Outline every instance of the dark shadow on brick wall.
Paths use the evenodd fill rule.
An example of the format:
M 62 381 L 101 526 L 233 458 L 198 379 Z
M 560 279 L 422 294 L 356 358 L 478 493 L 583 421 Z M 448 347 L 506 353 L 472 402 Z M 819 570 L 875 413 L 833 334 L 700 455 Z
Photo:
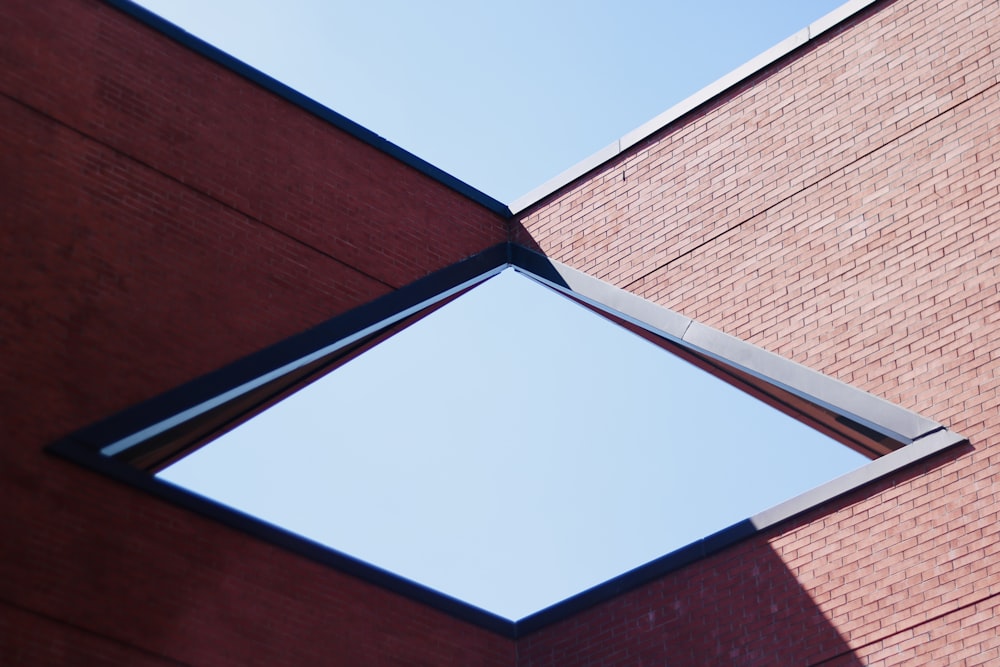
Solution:
M 519 667 L 589 665 L 662 665 L 681 666 L 728 665 L 835 665 L 842 667 L 863 665 L 828 615 L 855 601 L 874 609 L 879 602 L 856 589 L 837 602 L 830 594 L 845 571 L 838 568 L 836 551 L 817 558 L 830 558 L 826 582 L 810 581 L 813 590 L 826 590 L 822 608 L 771 544 L 781 537 L 813 524 L 901 484 L 907 483 L 973 450 L 968 444 L 948 450 L 721 550 L 689 564 L 522 637 L 518 640 Z M 815 535 L 815 550 L 822 553 L 822 531 Z

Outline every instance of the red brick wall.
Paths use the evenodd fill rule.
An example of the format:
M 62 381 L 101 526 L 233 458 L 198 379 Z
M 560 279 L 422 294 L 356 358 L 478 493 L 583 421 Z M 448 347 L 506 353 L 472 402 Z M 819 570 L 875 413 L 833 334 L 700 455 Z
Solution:
M 103 3 L 88 0 L 10 1 L 0 11 L 0 326 L 0 659 L 3 665 L 92 664 L 304 665 L 309 664 L 511 664 L 511 642 L 166 504 L 43 453 L 44 446 L 83 426 L 292 334 L 507 238 L 504 220 L 464 196 L 168 39 Z
M 983 664 L 1000 659 L 993 618 L 1000 586 L 996 467 L 1000 447 L 997 258 L 1000 197 L 996 168 L 1000 7 L 990 2 L 899 0 L 883 3 L 522 215 L 518 240 L 655 301 L 934 418 L 971 438 L 970 447 L 932 459 L 651 584 L 513 643 L 44 455 L 42 447 L 69 432 L 507 238 L 503 221 L 477 204 L 96 1 L 8 1 L 0 23 L 0 259 L 0 490 L 0 662 L 7 664 L 763 664 Z
M 992 613 L 1000 593 L 1000 492 L 996 472 L 1000 450 L 1000 298 L 998 294 L 1000 113 L 1000 4 L 984 1 L 899 0 L 881 4 L 580 180 L 521 216 L 518 234 L 537 243 L 547 254 L 701 321 L 933 418 L 970 438 L 971 447 L 940 457 L 667 578 L 518 642 L 522 664 L 738 664 L 975 664 L 1000 661 Z

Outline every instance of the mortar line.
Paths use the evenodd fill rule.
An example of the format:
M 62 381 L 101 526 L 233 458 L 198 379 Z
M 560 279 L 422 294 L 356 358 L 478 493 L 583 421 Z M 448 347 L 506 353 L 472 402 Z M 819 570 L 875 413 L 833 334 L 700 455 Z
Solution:
M 754 220 L 803 193 L 842 173 L 851 167 L 876 153 L 896 144 L 909 135 L 925 127 L 936 120 L 977 99 L 999 85 L 1000 81 L 996 81 L 977 92 L 930 117 L 920 124 L 915 126 L 845 163 L 825 176 L 803 186 L 746 218 L 695 245 L 685 252 L 676 256 L 625 284 L 623 289 L 629 289 L 637 283 L 666 268 L 733 231 Z
M 345 267 L 375 282 L 395 290 L 400 288 L 354 266 L 319 248 L 257 217 L 252 215 L 204 190 L 117 148 L 113 145 L 48 113 L 5 92 L 0 91 L 0 96 L 98 145 L 173 182 L 214 202 L 261 226 Z
M 184 662 L 129 642 L 83 626 L 29 607 L 24 606 L 3 598 L 0 603 L 8 607 L 49 622 L 68 627 L 83 633 L 152 657 L 164 662 L 183 667 L 194 667 L 191 663 Z
M 816 667 L 830 662 L 844 656 L 853 654 L 858 650 L 862 649 L 887 640 L 900 634 L 914 630 L 929 623 L 946 617 L 1000 596 L 1000 591 L 976 600 L 959 606 L 931 617 L 919 622 L 887 634 L 823 659 L 818 662 L 812 663 L 808 667 Z

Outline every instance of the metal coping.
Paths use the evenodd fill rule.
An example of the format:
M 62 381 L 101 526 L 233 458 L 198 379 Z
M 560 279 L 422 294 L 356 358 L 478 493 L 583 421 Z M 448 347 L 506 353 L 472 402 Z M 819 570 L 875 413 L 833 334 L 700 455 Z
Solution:
M 566 186 L 611 160 L 695 110 L 710 102 L 754 76 L 781 59 L 881 0 L 850 0 L 842 5 L 680 102 L 534 189 L 508 204 L 512 214 L 516 216 Z
M 444 185 L 506 219 L 512 215 L 509 207 L 492 197 L 342 115 L 186 31 L 180 27 L 129 0 L 103 0 L 103 2 L 126 14 L 194 52 L 218 64 L 369 145 Z
M 190 510 L 491 631 L 509 638 L 521 637 L 658 578 L 945 449 L 967 441 L 962 436 L 930 420 L 679 315 L 520 246 L 501 244 L 246 358 L 72 434 L 48 447 L 49 451 Z M 180 413 L 190 417 L 212 408 L 215 396 L 239 396 L 256 388 L 253 378 L 272 377 L 276 371 L 289 372 L 325 350 L 337 350 L 340 342 L 393 324 L 404 314 L 432 306 L 444 297 L 487 278 L 509 266 L 542 283 L 692 351 L 746 371 L 766 382 L 796 393 L 895 437 L 907 445 L 832 481 L 522 619 L 514 622 L 182 489 L 135 468 L 114 457 L 121 441 L 136 442 L 130 435 L 169 423 Z
M 389 155 L 507 219 L 512 218 L 678 120 L 730 90 L 801 47 L 807 44 L 881 0 L 850 0 L 769 49 L 591 155 L 507 205 L 501 202 L 355 122 L 256 69 L 129 0 L 102 0 L 107 4 L 123 12 L 189 49 L 230 70 L 375 148 Z

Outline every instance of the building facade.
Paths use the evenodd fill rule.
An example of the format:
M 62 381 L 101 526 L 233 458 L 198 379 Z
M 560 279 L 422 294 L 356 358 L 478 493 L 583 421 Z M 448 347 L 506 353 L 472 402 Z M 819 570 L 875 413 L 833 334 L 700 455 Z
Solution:
M 998 488 L 1000 348 L 1000 234 L 998 37 L 1000 5 L 984 1 L 903 0 L 850 3 L 841 14 L 811 28 L 723 87 L 623 138 L 614 148 L 508 208 L 124 2 L 10 0 L 0 12 L 3 215 L 0 338 L 1 489 L 0 660 L 5 664 L 265 665 L 340 664 L 527 665 L 689 664 L 794 665 L 988 664 L 1000 660 Z M 519 245 L 941 423 L 968 440 L 666 575 L 517 638 L 508 637 L 196 515 L 45 452 L 58 439 L 500 243 Z

